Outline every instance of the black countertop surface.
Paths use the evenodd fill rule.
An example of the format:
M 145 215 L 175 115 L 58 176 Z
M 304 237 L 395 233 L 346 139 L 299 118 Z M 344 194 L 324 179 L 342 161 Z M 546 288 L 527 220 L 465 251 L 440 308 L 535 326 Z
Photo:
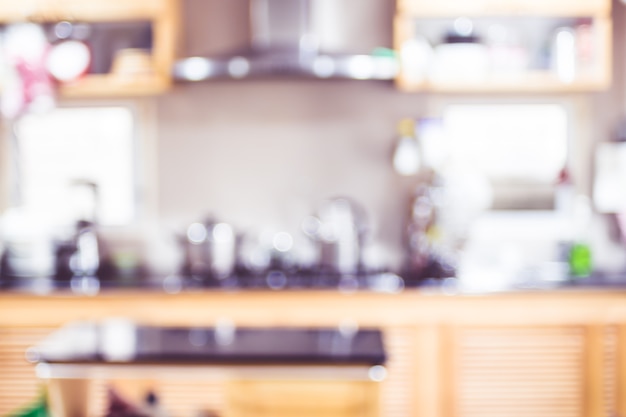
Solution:
M 227 324 L 211 328 L 201 327 L 164 327 L 136 326 L 130 322 L 118 320 L 100 323 L 79 323 L 67 326 L 52 334 L 30 352 L 33 360 L 46 363 L 155 364 L 225 364 L 230 365 L 263 364 L 294 364 L 377 365 L 385 362 L 385 354 L 381 333 L 378 329 L 338 328 L 237 328 Z
M 289 274 L 279 271 L 272 271 L 266 274 L 260 275 L 232 276 L 221 279 L 199 279 L 177 275 L 163 277 L 155 276 L 140 279 L 130 278 L 117 278 L 101 279 L 80 277 L 69 280 L 60 280 L 49 278 L 16 278 L 0 280 L 0 291 L 45 294 L 57 291 L 68 291 L 89 294 L 107 290 L 113 290 L 136 289 L 150 291 L 162 291 L 168 293 L 199 290 L 216 291 L 261 290 L 279 291 L 298 290 L 328 290 L 349 291 L 366 290 L 382 292 L 401 292 L 405 287 L 421 285 L 417 283 L 412 284 L 396 274 L 387 272 L 344 276 L 328 274 L 305 275 Z
M 319 290 L 344 292 L 365 291 L 388 293 L 399 293 L 405 290 L 439 291 L 447 294 L 474 293 L 471 289 L 465 289 L 457 278 L 431 279 L 412 279 L 389 272 L 339 276 L 328 274 L 307 275 L 287 274 L 281 271 L 273 271 L 263 275 L 232 276 L 222 279 L 198 279 L 177 275 L 134 278 L 120 277 L 101 280 L 94 278 L 76 278 L 69 280 L 59 280 L 48 278 L 16 278 L 0 280 L 0 292 L 42 295 L 51 295 L 55 293 L 72 293 L 78 295 L 94 295 L 100 292 L 132 290 L 170 293 L 171 294 L 188 291 L 296 291 Z M 538 279 L 529 279 L 515 283 L 506 288 L 498 287 L 491 290 L 482 290 L 478 292 L 505 292 L 567 290 L 626 290 L 626 272 L 621 274 L 597 272 L 590 276 L 582 278 L 572 278 L 562 281 L 546 281 Z

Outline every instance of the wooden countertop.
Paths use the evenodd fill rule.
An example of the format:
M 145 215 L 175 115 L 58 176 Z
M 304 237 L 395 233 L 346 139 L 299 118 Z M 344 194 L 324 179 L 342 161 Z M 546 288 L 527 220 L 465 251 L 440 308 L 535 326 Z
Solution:
M 190 291 L 172 294 L 131 289 L 104 291 L 94 296 L 78 296 L 70 292 L 59 291 L 43 295 L 7 292 L 0 293 L 0 326 L 41 326 L 56 325 L 75 320 L 93 320 L 108 317 L 126 317 L 148 324 L 170 325 L 211 324 L 217 320 L 226 318 L 238 324 L 256 326 L 319 325 L 335 325 L 343 320 L 353 320 L 366 326 L 437 324 L 453 323 L 464 324 L 568 324 L 598 322 L 609 323 L 626 321 L 626 290 L 584 289 L 449 295 L 434 291 L 407 290 L 397 294 L 378 293 L 365 291 L 346 293 L 335 291 Z

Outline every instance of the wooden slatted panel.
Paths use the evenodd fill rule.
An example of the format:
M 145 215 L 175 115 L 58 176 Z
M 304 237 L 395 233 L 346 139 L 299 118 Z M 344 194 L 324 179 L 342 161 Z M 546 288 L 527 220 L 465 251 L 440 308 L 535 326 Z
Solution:
M 604 411 L 604 415 L 608 417 L 614 417 L 617 404 L 617 330 L 615 326 L 606 327 L 604 334 L 604 353 L 603 357 L 604 365 Z
M 105 411 L 108 403 L 107 388 L 107 381 L 102 379 L 95 379 L 89 382 L 89 399 L 88 410 L 89 416 L 94 417 L 101 417 L 105 415 Z
M 381 417 L 406 417 L 412 415 L 413 405 L 411 401 L 415 396 L 411 389 L 415 386 L 416 371 L 415 360 L 415 328 L 407 327 L 390 327 L 385 329 L 384 334 L 384 342 L 387 355 L 387 361 L 386 366 L 388 373 L 387 379 L 381 383 L 381 413 Z
M 458 393 L 457 415 L 464 417 L 519 416 L 530 417 L 579 417 L 583 408 L 582 399 L 583 385 L 584 335 L 581 327 L 566 327 L 524 328 L 462 328 L 457 334 L 456 388 Z
M 52 328 L 0 328 L 0 415 L 4 415 L 32 402 L 41 391 L 42 383 L 36 378 L 34 365 L 26 361 L 25 354 L 27 348 L 34 345 L 51 332 Z

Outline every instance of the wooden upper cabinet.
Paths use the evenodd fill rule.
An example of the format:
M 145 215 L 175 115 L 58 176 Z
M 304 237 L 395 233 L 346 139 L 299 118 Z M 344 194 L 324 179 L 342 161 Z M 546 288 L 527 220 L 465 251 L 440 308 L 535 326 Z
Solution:
M 611 2 L 607 0 L 578 0 L 574 1 L 568 0 L 440 0 L 436 1 L 422 0 L 398 0 L 398 9 L 401 14 L 417 17 L 448 17 L 452 15 L 463 16 L 525 15 L 542 16 L 610 16 Z
M 32 22 L 44 24 L 65 21 L 101 25 L 126 23 L 149 24 L 151 28 L 151 46 L 144 51 L 130 50 L 108 51 L 112 64 L 108 73 L 87 74 L 76 81 L 60 85 L 60 92 L 62 97 L 127 97 L 160 94 L 166 91 L 171 84 L 171 70 L 175 56 L 178 36 L 179 18 L 179 0 L 0 0 L 0 23 L 6 24 L 24 22 Z M 111 33 L 112 42 L 119 42 L 120 34 Z M 93 44 L 93 53 L 106 53 L 95 48 L 102 47 L 100 42 L 99 46 Z
M 527 92 L 538 93 L 582 92 L 604 90 L 611 86 L 612 70 L 612 25 L 610 0 L 408 0 L 398 0 L 394 29 L 394 44 L 402 66 L 395 83 L 400 90 L 412 92 L 495 93 Z M 452 32 L 457 18 L 468 18 L 473 24 L 473 36 L 470 47 L 456 39 L 457 45 L 445 39 L 446 34 Z M 493 33 L 500 33 L 499 38 L 494 37 Z

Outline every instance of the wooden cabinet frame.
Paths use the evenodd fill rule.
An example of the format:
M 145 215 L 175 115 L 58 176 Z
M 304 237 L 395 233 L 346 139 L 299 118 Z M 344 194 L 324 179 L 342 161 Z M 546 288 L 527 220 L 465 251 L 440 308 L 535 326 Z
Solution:
M 161 94 L 171 86 L 171 69 L 174 61 L 176 48 L 178 44 L 178 36 L 180 13 L 178 0 L 26 0 L 14 1 L 10 0 L 0 0 L 0 23 L 31 22 L 54 22 L 64 20 L 90 23 L 97 22 L 138 21 L 138 20 L 151 21 L 153 34 L 152 60 L 154 69 L 154 75 L 124 77 L 113 74 L 89 74 L 73 83 L 62 85 L 60 89 L 61 95 L 69 98 L 82 97 L 122 97 Z
M 470 1 L 448 0 L 429 2 L 425 0 L 398 0 L 397 11 L 394 22 L 394 49 L 400 53 L 404 42 L 412 37 L 414 21 L 417 19 L 469 17 L 473 18 L 490 17 L 533 17 L 572 18 L 583 17 L 592 19 L 597 38 L 595 65 L 592 72 L 578 76 L 571 82 L 562 82 L 555 74 L 548 70 L 529 70 L 513 76 L 489 74 L 486 79 L 479 82 L 469 82 L 452 80 L 413 82 L 402 68 L 395 82 L 400 90 L 410 92 L 461 93 L 562 93 L 604 90 L 610 87 L 612 76 L 612 50 L 613 34 L 611 14 L 611 2 L 607 0 L 588 0 L 577 2 L 558 0 L 535 1 L 511 0 L 474 0 Z

